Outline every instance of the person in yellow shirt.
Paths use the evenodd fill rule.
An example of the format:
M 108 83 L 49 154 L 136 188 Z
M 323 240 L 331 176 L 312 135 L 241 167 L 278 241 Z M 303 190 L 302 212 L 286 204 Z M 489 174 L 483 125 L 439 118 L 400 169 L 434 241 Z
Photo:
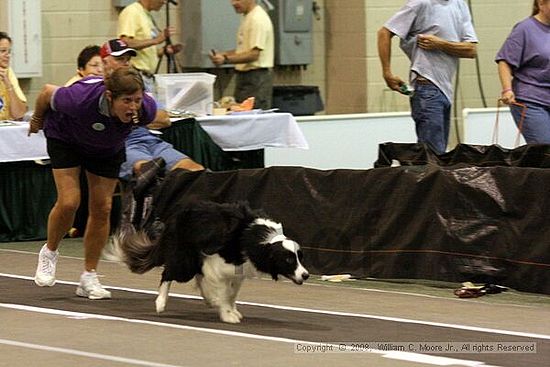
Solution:
M 132 58 L 131 62 L 132 66 L 140 71 L 144 80 L 147 91 L 153 92 L 154 86 L 154 81 L 153 76 L 156 71 L 159 59 L 164 53 L 170 54 L 174 54 L 180 51 L 182 47 L 181 44 L 171 44 L 161 48 L 156 47 L 175 34 L 175 28 L 171 26 L 162 30 L 158 28 L 150 11 L 156 11 L 160 10 L 162 6 L 166 4 L 168 0 L 139 0 L 128 6 L 123 9 L 119 16 L 117 33 L 119 38 L 125 42 L 131 48 L 137 50 L 137 56 Z
M 272 108 L 272 69 L 274 65 L 274 34 L 273 27 L 270 17 L 262 7 L 258 5 L 256 0 L 230 0 L 237 13 L 243 15 L 238 31 L 236 49 L 222 52 L 215 51 L 209 56 L 214 65 L 229 64 L 235 64 L 236 75 L 235 98 L 237 102 L 241 103 L 249 97 L 255 97 L 254 108 L 268 109 Z
M 16 76 L 10 66 L 12 41 L 8 34 L 4 32 L 0 32 L 0 120 L 21 120 L 24 116 L 27 110 L 27 100 L 20 87 Z

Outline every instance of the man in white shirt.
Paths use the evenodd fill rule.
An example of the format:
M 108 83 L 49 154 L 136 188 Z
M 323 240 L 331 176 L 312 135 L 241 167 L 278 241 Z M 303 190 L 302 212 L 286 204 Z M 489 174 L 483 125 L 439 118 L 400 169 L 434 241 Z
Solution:
M 404 6 L 388 20 L 378 32 L 378 50 L 384 79 L 390 89 L 409 95 L 405 82 L 398 76 L 393 74 L 391 68 L 391 40 L 396 35 L 400 40 L 400 47 L 411 61 L 409 82 L 415 90 L 410 99 L 411 111 L 415 124 L 418 142 L 427 144 L 438 154 L 445 153 L 448 141 L 450 125 L 451 102 L 453 98 L 453 80 L 456 73 L 459 58 L 474 58 L 477 53 L 477 39 L 467 4 L 462 0 L 407 0 Z

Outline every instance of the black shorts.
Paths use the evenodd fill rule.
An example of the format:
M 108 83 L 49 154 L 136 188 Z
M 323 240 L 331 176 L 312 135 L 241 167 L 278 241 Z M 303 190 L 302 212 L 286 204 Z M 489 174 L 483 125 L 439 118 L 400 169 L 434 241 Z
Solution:
M 47 151 L 50 158 L 52 169 L 59 169 L 81 167 L 87 171 L 98 176 L 109 178 L 118 178 L 121 164 L 126 160 L 125 148 L 113 155 L 108 157 L 100 158 L 85 155 L 79 152 L 78 146 L 72 145 L 56 139 L 47 138 Z

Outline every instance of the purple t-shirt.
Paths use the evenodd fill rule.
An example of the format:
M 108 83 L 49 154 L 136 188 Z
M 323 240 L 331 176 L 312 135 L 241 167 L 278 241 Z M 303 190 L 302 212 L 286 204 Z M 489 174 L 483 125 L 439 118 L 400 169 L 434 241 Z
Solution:
M 495 61 L 498 62 L 502 60 L 507 62 L 512 67 L 513 79 L 512 86 L 517 99 L 540 104 L 546 106 L 550 106 L 550 26 L 542 24 L 533 17 L 530 17 L 516 24 L 496 56 Z
M 112 156 L 125 148 L 125 141 L 131 130 L 133 123 L 123 123 L 116 117 L 110 116 L 109 105 L 104 95 L 106 89 L 102 78 L 91 77 L 80 80 L 68 87 L 62 87 L 56 90 L 51 101 L 51 109 L 45 116 L 44 132 L 47 138 L 53 138 L 74 146 L 82 154 L 100 158 Z M 146 125 L 154 120 L 156 112 L 156 104 L 153 98 L 144 93 L 139 125 Z

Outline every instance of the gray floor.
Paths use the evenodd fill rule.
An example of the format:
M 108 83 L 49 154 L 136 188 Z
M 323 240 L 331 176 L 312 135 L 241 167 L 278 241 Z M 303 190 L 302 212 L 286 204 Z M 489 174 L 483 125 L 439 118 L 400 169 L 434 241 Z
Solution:
M 159 278 L 159 271 L 155 270 L 144 275 L 134 275 L 119 263 L 103 262 L 100 269 L 102 283 L 112 288 L 113 300 L 91 301 L 74 296 L 75 285 L 82 266 L 80 240 L 70 240 L 64 245 L 58 269 L 58 284 L 52 288 L 39 288 L 32 283 L 39 243 L 0 244 L 0 366 L 107 366 L 168 366 L 416 366 L 450 365 L 459 366 L 546 366 L 550 356 L 550 338 L 548 324 L 550 317 L 550 297 L 516 292 L 487 296 L 475 299 L 458 299 L 451 294 L 453 285 L 439 284 L 360 281 L 336 284 L 313 280 L 301 286 L 264 279 L 250 279 L 245 282 L 239 298 L 239 308 L 245 318 L 240 325 L 223 324 L 218 321 L 215 311 L 204 306 L 192 284 L 174 285 L 165 314 L 158 316 L 154 310 L 155 292 Z M 312 345 L 339 344 L 344 343 L 451 342 L 472 345 L 476 343 L 527 342 L 536 345 L 537 353 L 484 353 L 434 354 L 430 357 L 414 354 L 381 352 L 313 353 L 296 353 L 298 346 Z

